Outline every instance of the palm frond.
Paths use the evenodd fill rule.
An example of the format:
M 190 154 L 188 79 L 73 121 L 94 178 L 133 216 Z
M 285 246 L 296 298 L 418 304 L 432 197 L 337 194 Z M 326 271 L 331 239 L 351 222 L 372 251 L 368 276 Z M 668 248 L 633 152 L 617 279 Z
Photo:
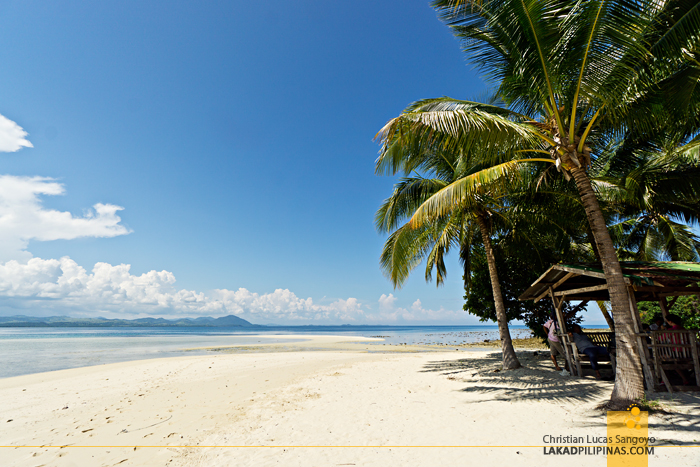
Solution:
M 492 197 L 493 193 L 507 191 L 507 186 L 519 178 L 521 174 L 518 169 L 528 163 L 553 162 L 549 159 L 537 159 L 533 158 L 510 161 L 472 173 L 453 182 L 433 195 L 417 209 L 410 221 L 411 226 L 417 227 L 447 215 L 455 209 L 461 209 L 468 210 L 479 204 L 483 204 L 485 199 Z

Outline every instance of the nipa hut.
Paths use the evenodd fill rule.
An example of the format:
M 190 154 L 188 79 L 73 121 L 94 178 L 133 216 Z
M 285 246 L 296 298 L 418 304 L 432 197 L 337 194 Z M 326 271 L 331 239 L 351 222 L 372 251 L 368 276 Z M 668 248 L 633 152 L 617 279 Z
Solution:
M 641 301 L 657 301 L 665 319 L 678 296 L 686 295 L 700 295 L 700 264 L 687 262 L 620 262 L 627 285 L 630 309 L 634 325 L 636 343 L 642 366 L 647 390 L 656 391 L 700 391 L 699 330 L 657 331 L 643 332 L 637 303 Z M 518 299 L 538 301 L 547 298 L 552 300 L 555 308 L 560 337 L 566 351 L 566 357 L 572 374 L 580 376 L 587 357 L 580 355 L 567 333 L 566 323 L 562 311 L 564 301 L 609 301 L 609 296 L 604 273 L 599 263 L 582 263 L 578 264 L 556 264 L 551 267 L 521 295 Z M 615 347 L 614 324 L 606 317 L 613 329 L 606 332 L 585 332 L 593 342 L 602 346 L 607 346 L 611 354 L 611 364 L 615 367 Z M 690 384 L 678 384 L 677 377 L 681 372 Z

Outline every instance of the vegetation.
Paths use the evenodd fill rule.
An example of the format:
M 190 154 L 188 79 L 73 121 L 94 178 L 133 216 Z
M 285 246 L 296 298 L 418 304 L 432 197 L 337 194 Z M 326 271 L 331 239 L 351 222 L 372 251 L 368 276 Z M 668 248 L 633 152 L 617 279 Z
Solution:
M 696 296 L 679 296 L 672 306 L 669 310 L 670 313 L 680 316 L 683 321 L 683 326 L 687 329 L 700 329 L 700 299 Z M 639 302 L 638 306 L 642 319 L 645 324 L 650 324 L 662 315 L 660 307 L 657 302 Z
M 495 314 L 502 345 L 504 369 L 515 369 L 520 367 L 512 342 L 508 327 L 508 322 L 491 241 L 494 219 L 507 218 L 508 208 L 502 201 L 508 192 L 508 178 L 500 177 L 498 183 L 483 183 L 493 171 L 507 171 L 513 163 L 509 161 L 490 169 L 484 169 L 479 159 L 460 153 L 433 150 L 412 154 L 404 154 L 400 157 L 380 157 L 377 163 L 377 172 L 402 172 L 407 176 L 397 184 L 391 197 L 385 201 L 378 211 L 375 220 L 377 228 L 381 231 L 394 231 L 386 242 L 381 259 L 382 268 L 395 286 L 400 287 L 412 269 L 425 258 L 427 265 L 425 279 L 429 280 L 436 269 L 438 286 L 444 279 L 445 273 L 444 257 L 454 245 L 460 249 L 460 258 L 469 276 L 472 253 L 475 245 L 480 245 L 489 275 Z M 440 214 L 428 217 L 423 216 L 424 209 L 438 193 L 452 184 L 456 180 L 466 180 L 473 190 L 472 195 L 457 206 L 443 206 Z
M 547 336 L 543 328 L 544 323 L 548 320 L 554 309 L 550 300 L 532 301 L 519 301 L 518 296 L 538 278 L 543 269 L 538 263 L 537 259 L 528 258 L 522 255 L 505 254 L 501 246 L 504 242 L 497 242 L 495 251 L 496 263 L 499 277 L 508 278 L 502 282 L 502 292 L 508 320 L 519 320 L 525 323 L 532 331 L 535 336 L 546 342 Z M 469 288 L 465 287 L 465 301 L 464 310 L 479 317 L 481 321 L 495 321 L 495 310 L 485 257 L 480 249 L 476 249 L 472 259 L 472 270 Z M 563 310 L 565 315 L 573 309 L 569 302 L 565 302 Z M 581 323 L 579 317 L 571 322 Z
M 618 362 L 612 402 L 635 401 L 643 396 L 643 378 L 618 255 L 624 258 L 698 258 L 698 240 L 687 225 L 697 222 L 700 197 L 698 118 L 700 114 L 700 4 L 687 1 L 651 2 L 591 0 L 580 2 L 557 0 L 438 0 L 433 3 L 441 18 L 461 41 L 471 62 L 478 66 L 496 89 L 497 100 L 477 102 L 442 97 L 414 102 L 383 128 L 378 135 L 382 143 L 378 172 L 391 173 L 431 170 L 429 161 L 438 156 L 450 158 L 454 171 L 416 199 L 404 215 L 410 220 L 389 237 L 406 239 L 394 253 L 408 252 L 410 239 L 422 235 L 433 238 L 450 219 L 470 217 L 473 221 L 450 223 L 450 246 L 475 251 L 474 221 L 478 224 L 500 328 L 502 316 L 517 316 L 523 312 L 500 310 L 508 304 L 501 291 L 518 284 L 500 284 L 493 237 L 504 245 L 500 268 L 518 268 L 517 258 L 507 260 L 506 243 L 529 239 L 535 249 L 561 253 L 565 249 L 542 246 L 549 237 L 566 238 L 569 250 L 585 254 L 581 239 L 587 239 L 589 253 L 600 259 L 606 277 L 617 336 Z M 406 276 L 425 255 L 408 255 L 400 274 Z M 471 283 L 471 254 L 464 258 L 466 283 Z M 486 200 L 488 217 L 474 208 Z M 446 243 L 433 242 L 442 255 L 447 252 Z M 387 232 L 399 226 L 384 224 Z M 456 170 L 465 165 L 471 170 Z
M 700 243 L 697 236 L 688 226 L 700 222 L 700 160 L 697 140 L 681 146 L 671 138 L 666 137 L 657 141 L 649 141 L 641 148 L 630 148 L 623 142 L 605 151 L 596 161 L 591 170 L 601 204 L 608 213 L 608 225 L 620 260 L 655 261 L 662 260 L 685 261 L 698 261 L 700 257 Z
M 668 413 L 672 411 L 669 408 L 663 404 L 661 400 L 648 399 L 645 393 L 638 401 L 635 405 L 637 405 L 642 411 L 646 411 L 650 413 Z

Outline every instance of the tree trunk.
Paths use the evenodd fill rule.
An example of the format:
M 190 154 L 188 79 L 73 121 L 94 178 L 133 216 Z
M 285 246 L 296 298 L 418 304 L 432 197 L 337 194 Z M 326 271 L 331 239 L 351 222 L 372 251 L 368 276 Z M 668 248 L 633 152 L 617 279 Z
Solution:
M 615 331 L 615 327 L 614 322 L 608 311 L 608 308 L 607 301 L 597 301 L 597 304 L 607 323 L 611 331 Z
M 591 230 L 590 224 L 590 222 L 587 229 L 587 238 L 591 246 L 593 252 L 597 261 L 602 262 L 600 256 L 596 243 L 595 238 Z
M 483 214 L 477 214 L 476 218 L 481 232 L 488 265 L 490 278 L 494 299 L 500 338 L 502 344 L 503 366 L 504 370 L 520 369 L 521 365 L 515 353 L 508 327 L 508 321 L 496 267 L 496 263 L 492 245 L 490 239 L 490 232 L 485 218 Z
M 615 332 L 615 327 L 614 322 L 608 311 L 607 302 L 605 301 L 597 301 L 597 304 L 607 323 L 611 331 Z M 597 261 L 602 262 L 596 243 L 595 238 L 591 230 L 590 223 L 587 228 L 587 237 Z
M 596 197 L 587 174 L 583 168 L 573 167 L 571 171 L 576 183 L 599 253 L 608 288 L 615 328 L 617 359 L 617 367 L 611 401 L 615 406 L 641 399 L 644 395 L 642 366 L 636 341 L 627 289 L 618 259 L 606 224 Z

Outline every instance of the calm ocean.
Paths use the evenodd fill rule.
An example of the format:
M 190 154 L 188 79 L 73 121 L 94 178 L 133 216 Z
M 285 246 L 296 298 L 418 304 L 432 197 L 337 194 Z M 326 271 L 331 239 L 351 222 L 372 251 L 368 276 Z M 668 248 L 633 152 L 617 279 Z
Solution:
M 303 341 L 303 335 L 343 335 L 384 338 L 383 344 L 454 344 L 481 341 L 485 339 L 498 339 L 497 325 L 479 325 L 475 326 L 265 326 L 246 328 L 235 327 L 139 328 L 0 328 L 0 378 L 64 369 L 144 359 L 204 354 L 206 350 L 188 350 L 196 347 Z M 530 337 L 530 331 L 524 326 L 511 326 L 512 338 Z M 259 338 L 254 334 L 279 335 L 298 335 L 297 339 Z

